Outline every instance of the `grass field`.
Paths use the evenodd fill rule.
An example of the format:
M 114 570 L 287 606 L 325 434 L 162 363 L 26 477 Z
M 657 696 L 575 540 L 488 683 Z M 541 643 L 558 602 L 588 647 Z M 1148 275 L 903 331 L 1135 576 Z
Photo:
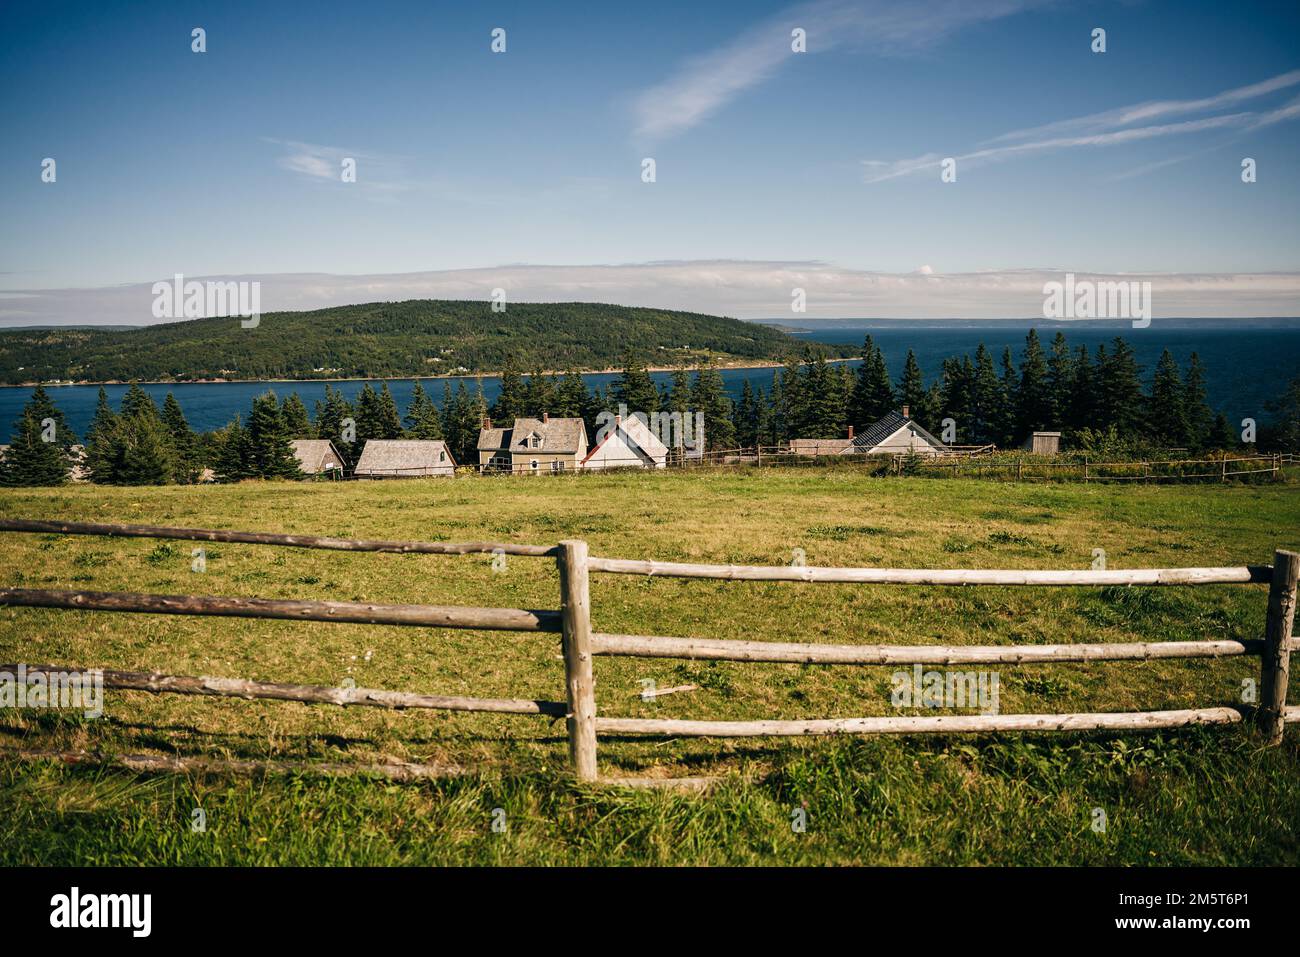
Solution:
M 1300 862 L 1300 734 L 1269 750 L 1245 727 L 1131 734 L 706 740 L 601 737 L 602 775 L 725 775 L 707 796 L 577 786 L 567 776 L 563 722 L 539 717 L 403 712 L 108 691 L 102 719 L 39 711 L 0 712 L 0 747 L 366 763 L 400 760 L 452 764 L 472 772 L 456 779 L 406 784 L 300 774 L 155 776 L 0 759 L 0 863 L 609 864 L 677 863 L 1092 864 L 1255 864 Z M 487 539 L 546 544 L 583 537 L 600 556 L 787 565 L 798 548 L 814 566 L 1089 568 L 1093 548 L 1105 548 L 1110 567 L 1270 563 L 1274 547 L 1300 548 L 1300 491 L 1294 483 L 1228 487 L 1023 485 L 968 480 L 874 479 L 847 471 L 770 470 L 576 475 L 560 478 L 108 489 L 8 490 L 0 493 L 0 516 L 130 522 L 382 538 Z M 696 581 L 597 575 L 592 581 L 593 625 L 600 631 L 786 641 L 990 644 L 1260 637 L 1267 587 L 1131 588 L 940 588 Z M 130 669 L 445 693 L 563 700 L 558 636 L 0 608 L 0 660 Z M 512 558 L 497 572 L 488 557 L 369 555 L 232 545 L 208 546 L 206 573 L 190 571 L 190 542 L 6 534 L 0 540 L 0 580 L 5 586 L 557 608 L 557 576 L 551 559 Z M 600 715 L 742 719 L 890 715 L 890 668 L 596 659 Z M 1251 659 L 999 666 L 1003 713 L 1138 710 L 1236 704 L 1259 662 Z M 641 680 L 700 689 L 644 702 Z M 191 831 L 193 809 L 206 812 L 207 831 Z M 1107 815 L 1104 833 L 1091 827 L 1097 807 Z M 803 833 L 790 826 L 796 808 L 808 819 Z

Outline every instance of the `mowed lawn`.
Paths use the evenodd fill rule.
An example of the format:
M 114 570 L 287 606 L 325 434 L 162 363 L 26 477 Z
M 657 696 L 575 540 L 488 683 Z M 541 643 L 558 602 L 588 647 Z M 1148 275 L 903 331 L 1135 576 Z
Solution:
M 0 712 L 0 748 L 369 764 L 398 760 L 452 765 L 469 773 L 453 779 L 397 784 L 371 777 L 152 775 L 0 758 L 0 863 L 905 864 L 1244 864 L 1300 862 L 1300 730 L 1271 750 L 1244 727 L 1124 734 L 772 739 L 600 738 L 600 773 L 613 777 L 722 776 L 706 795 L 577 786 L 568 775 L 563 720 L 110 692 L 102 719 L 35 710 Z M 583 537 L 597 556 L 758 564 L 865 565 L 942 568 L 1087 568 L 1101 547 L 1111 568 L 1270 563 L 1275 547 L 1300 548 L 1300 489 L 1293 482 L 1250 486 L 1107 486 L 866 477 L 848 470 L 766 469 L 485 479 L 115 489 L 90 487 L 0 491 L 0 515 L 397 539 L 506 541 L 543 544 Z M 591 584 L 594 628 L 609 632 L 837 643 L 1010 644 L 1261 637 L 1267 586 L 1138 588 L 958 588 L 704 581 L 596 575 Z M 176 673 L 494 697 L 564 698 L 563 664 L 556 635 L 0 608 L 0 660 Z M 0 534 L 0 584 L 16 587 L 558 608 L 558 580 L 552 559 L 512 558 L 496 571 L 491 558 L 364 554 L 221 544 L 206 546 L 206 572 L 191 571 L 192 542 Z M 890 668 L 596 658 L 598 714 L 718 719 L 892 715 Z M 1236 704 L 1260 667 L 1256 658 L 998 667 L 1002 713 L 1143 710 Z M 698 690 L 642 701 L 643 681 Z M 191 828 L 196 807 L 206 814 L 206 831 Z

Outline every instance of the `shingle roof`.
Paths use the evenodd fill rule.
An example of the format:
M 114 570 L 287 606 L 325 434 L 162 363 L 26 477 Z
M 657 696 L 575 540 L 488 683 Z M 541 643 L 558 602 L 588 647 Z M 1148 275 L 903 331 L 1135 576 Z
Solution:
M 298 460 L 301 470 L 309 474 L 314 474 L 324 471 L 327 461 L 332 458 L 338 458 L 341 462 L 341 457 L 329 439 L 300 439 L 292 441 L 293 452 Z
M 616 428 L 609 429 L 604 438 L 586 455 L 584 462 L 591 459 L 602 445 L 620 431 L 625 435 L 628 447 L 634 451 L 638 450 L 653 460 L 668 455 L 668 448 L 654 433 L 639 416 L 634 414 L 618 422 Z
M 507 449 L 512 452 L 580 453 L 585 451 L 585 425 L 582 418 L 562 418 L 552 417 L 547 421 L 538 418 L 522 417 L 515 419 L 513 427 L 508 429 L 481 429 L 477 447 L 480 451 Z M 542 439 L 541 447 L 533 448 L 527 444 L 529 437 L 535 434 Z
M 852 444 L 855 452 L 866 452 L 883 442 L 904 426 L 910 426 L 917 435 L 936 447 L 945 448 L 944 444 L 909 417 L 904 417 L 900 412 L 891 411 L 882 418 L 858 433 Z
M 488 428 L 480 430 L 477 446 L 478 450 L 500 450 L 509 448 L 511 428 Z
M 372 440 L 367 440 L 355 469 L 355 473 L 409 471 L 446 469 L 455 465 L 453 457 L 442 440 Z M 440 459 L 445 452 L 446 458 Z

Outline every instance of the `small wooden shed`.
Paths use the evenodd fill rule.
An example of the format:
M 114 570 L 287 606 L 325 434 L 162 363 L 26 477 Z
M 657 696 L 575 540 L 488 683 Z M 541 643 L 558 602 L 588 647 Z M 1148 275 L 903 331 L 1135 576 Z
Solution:
M 1056 455 L 1060 450 L 1061 432 L 1035 431 L 1025 443 L 1024 449 L 1038 455 Z
M 341 455 L 329 439 L 299 439 L 291 441 L 293 451 L 303 473 L 309 475 L 333 474 L 341 477 L 344 465 Z

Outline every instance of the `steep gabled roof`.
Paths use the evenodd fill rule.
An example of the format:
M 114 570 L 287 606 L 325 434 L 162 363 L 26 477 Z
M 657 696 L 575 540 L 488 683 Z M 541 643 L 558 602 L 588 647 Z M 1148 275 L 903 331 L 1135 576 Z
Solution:
M 455 466 L 454 459 L 443 440 L 384 440 L 368 439 L 355 468 L 355 473 L 411 471 L 430 469 L 445 469 Z
M 571 453 L 576 454 L 583 451 L 586 443 L 585 425 L 582 418 L 550 418 L 546 420 L 520 417 L 515 419 L 508 447 L 511 452 Z M 529 436 L 536 434 L 542 441 L 540 448 L 533 448 L 526 444 Z
M 866 452 L 880 444 L 905 426 L 910 427 L 916 435 L 937 448 L 945 448 L 945 445 L 917 423 L 910 417 L 904 417 L 900 412 L 892 411 L 879 420 L 862 430 L 855 438 L 852 444 L 854 452 Z
M 302 471 L 309 474 L 314 474 L 324 471 L 327 460 L 331 455 L 341 461 L 341 457 L 329 439 L 299 439 L 291 442 L 293 450 Z
M 606 434 L 586 456 L 583 460 L 584 463 L 592 459 L 604 444 L 621 432 L 629 449 L 642 453 L 652 460 L 667 456 L 669 449 L 643 421 L 639 415 L 631 415 L 626 419 L 619 421 L 614 428 L 610 428 Z

